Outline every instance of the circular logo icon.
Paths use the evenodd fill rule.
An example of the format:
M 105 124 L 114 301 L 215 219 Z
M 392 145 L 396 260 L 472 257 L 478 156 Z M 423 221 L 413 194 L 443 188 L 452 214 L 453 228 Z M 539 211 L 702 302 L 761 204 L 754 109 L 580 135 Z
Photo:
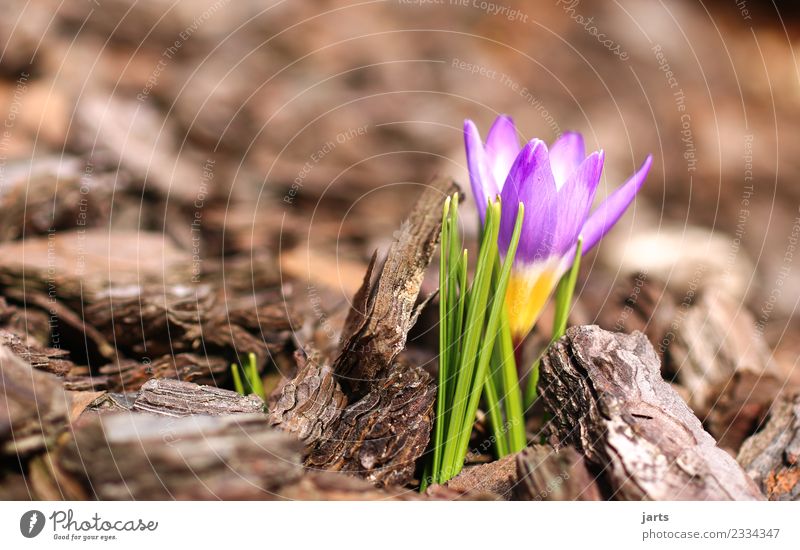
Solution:
M 45 517 L 43 513 L 37 510 L 31 510 L 24 513 L 20 520 L 20 530 L 22 535 L 27 538 L 33 538 L 41 533 L 45 525 Z

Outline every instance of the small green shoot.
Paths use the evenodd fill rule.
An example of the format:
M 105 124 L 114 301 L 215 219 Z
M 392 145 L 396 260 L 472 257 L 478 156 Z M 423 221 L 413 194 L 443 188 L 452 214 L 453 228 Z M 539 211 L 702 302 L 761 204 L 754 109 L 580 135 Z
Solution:
M 234 386 L 237 393 L 244 395 L 254 394 L 266 401 L 265 393 L 262 380 L 257 368 L 257 359 L 255 353 L 248 353 L 248 361 L 246 365 L 238 365 L 235 363 L 231 364 L 231 370 L 234 382 Z

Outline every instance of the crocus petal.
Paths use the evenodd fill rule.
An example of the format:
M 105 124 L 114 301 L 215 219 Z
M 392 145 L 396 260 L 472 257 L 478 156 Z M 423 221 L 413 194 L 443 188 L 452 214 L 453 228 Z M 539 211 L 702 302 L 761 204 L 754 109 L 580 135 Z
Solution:
M 552 170 L 556 185 L 559 189 L 565 184 L 569 177 L 581 164 L 585 158 L 585 148 L 584 141 L 580 133 L 572 132 L 566 132 L 554 142 L 550 149 L 550 161 Z
M 592 205 L 602 172 L 604 160 L 604 153 L 600 151 L 593 153 L 582 162 L 578 168 L 574 170 L 558 193 L 558 216 L 554 246 L 559 256 L 567 252 L 576 242 L 583 228 Z
M 485 148 L 487 158 L 496 184 L 501 191 L 512 166 L 521 149 L 513 120 L 508 115 L 499 115 L 488 132 Z
M 525 211 L 519 243 L 514 263 L 530 264 L 548 259 L 552 252 L 557 217 L 556 190 L 549 162 L 547 147 L 541 140 L 535 139 L 526 144 L 518 155 L 511 169 L 501 194 L 501 218 L 498 242 L 501 253 L 505 253 L 510 243 L 520 202 L 524 204 Z
M 465 143 L 468 167 L 473 195 L 482 224 L 485 218 L 485 212 L 488 200 L 494 198 L 500 192 L 489 165 L 488 158 L 478 131 L 474 123 L 470 120 L 465 120 L 464 129 Z
M 614 225 L 619 219 L 633 200 L 644 182 L 652 163 L 652 156 L 649 155 L 636 173 L 610 195 L 591 215 L 586 222 L 581 232 L 583 239 L 583 254 L 591 250 Z M 573 263 L 576 248 L 574 245 L 564 256 L 561 269 L 562 273 L 567 271 Z

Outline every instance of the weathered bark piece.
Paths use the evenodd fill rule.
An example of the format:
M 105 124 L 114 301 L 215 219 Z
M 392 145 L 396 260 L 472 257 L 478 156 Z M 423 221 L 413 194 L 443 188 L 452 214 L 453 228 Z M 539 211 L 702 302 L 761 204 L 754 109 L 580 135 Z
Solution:
M 755 321 L 750 313 L 738 303 L 717 292 L 707 292 L 688 310 L 682 323 L 677 323 L 674 341 L 669 347 L 670 368 L 676 373 L 680 383 L 687 388 L 691 396 L 689 404 L 721 446 L 736 451 L 744 439 L 751 435 L 767 412 L 773 400 L 783 387 L 785 380 L 777 365 L 772 361 L 768 347 L 755 328 Z
M 323 436 L 308 458 L 306 464 L 310 468 L 326 469 L 346 472 L 363 477 L 379 486 L 407 483 L 413 475 L 416 461 L 423 453 L 428 444 L 433 418 L 433 406 L 436 390 L 430 376 L 421 369 L 398 363 L 387 378 L 375 384 L 370 392 L 344 409 L 339 419 Z
M 273 424 L 296 434 L 310 446 L 306 467 L 342 471 L 365 478 L 378 486 L 407 483 L 414 474 L 416 460 L 422 455 L 429 441 L 436 388 L 430 376 L 420 367 L 398 359 L 398 354 L 404 349 L 408 331 L 414 323 L 421 307 L 416 305 L 424 272 L 431 259 L 438 240 L 442 206 L 446 197 L 457 189 L 451 179 L 439 178 L 433 181 L 418 200 L 408 220 L 404 223 L 374 281 L 376 254 L 372 258 L 362 286 L 354 298 L 352 308 L 345 322 L 342 346 L 332 370 L 315 358 L 308 361 L 297 355 L 298 373 L 294 379 L 282 385 L 270 401 L 271 420 Z
M 113 412 L 128 411 L 132 410 L 136 399 L 139 394 L 138 392 L 124 393 L 106 392 L 89 405 L 88 410 L 100 412 Z
M 72 422 L 76 421 L 84 412 L 100 400 L 106 395 L 106 392 L 100 391 L 67 391 L 66 393 L 69 400 L 69 421 Z
M 106 295 L 109 289 L 125 289 L 128 293 L 139 286 L 152 284 L 162 287 L 173 282 L 184 282 L 190 279 L 191 257 L 176 248 L 161 234 L 144 231 L 112 231 L 97 228 L 84 230 L 65 230 L 17 241 L 0 243 L 0 285 L 5 296 L 29 308 L 48 313 L 53 346 L 66 347 L 72 343 L 73 360 L 99 366 L 116 358 L 116 351 L 109 341 L 88 318 L 84 321 L 85 306 Z M 87 356 L 81 358 L 79 352 Z
M 514 489 L 515 496 L 518 500 L 533 501 L 594 501 L 603 500 L 595 478 L 588 469 L 584 457 L 569 446 L 557 450 L 549 446 L 535 445 L 522 451 L 516 455 L 516 475 L 517 483 Z
M 439 237 L 443 204 L 446 198 L 458 189 L 450 178 L 436 178 L 430 183 L 417 201 L 408 219 L 402 224 L 382 266 L 377 271 L 377 280 L 371 281 L 376 258 L 374 256 L 362 286 L 357 294 L 345 328 L 342 350 L 334 365 L 334 371 L 349 388 L 360 394 L 368 392 L 371 381 L 385 376 L 399 353 L 404 349 L 408 331 L 415 322 L 419 309 L 416 305 L 424 273 L 434 253 Z
M 662 378 L 657 355 L 645 336 L 639 332 L 629 335 L 607 332 L 596 326 L 573 327 L 549 349 L 542 362 L 540 389 L 546 407 L 554 415 L 549 430 L 558 445 L 572 444 L 591 462 L 602 469 L 604 480 L 611 489 L 613 498 L 628 500 L 755 500 L 764 499 L 756 486 L 730 455 L 718 447 L 688 407 Z
M 446 487 L 465 495 L 491 494 L 502 500 L 510 500 L 517 481 L 516 455 L 510 455 L 486 464 L 467 467 L 458 475 L 447 482 Z
M 284 430 L 295 434 L 307 445 L 315 445 L 339 418 L 347 404 L 347 400 L 334 376 L 330 366 L 322 362 L 318 353 L 298 350 L 295 354 L 295 359 L 298 366 L 298 373 L 293 379 L 285 381 L 277 390 L 270 406 L 270 422 Z
M 260 366 L 265 366 L 268 355 L 281 351 L 291 338 L 292 321 L 288 317 L 290 309 L 285 300 L 275 294 L 262 294 L 258 298 L 222 300 L 216 288 L 205 284 L 191 285 L 165 285 L 117 287 L 110 289 L 99 299 L 85 309 L 86 320 L 128 355 L 141 359 L 148 358 L 153 363 L 159 361 L 153 357 L 166 359 L 164 366 L 169 368 L 171 357 L 185 353 L 213 353 L 229 355 L 255 353 Z M 229 365 L 214 359 L 194 377 L 202 376 L 206 382 L 215 375 L 227 371 Z M 200 367 L 201 363 L 187 355 L 180 363 Z M 176 356 L 174 363 L 181 370 Z
M 79 228 L 84 230 L 88 227 L 108 227 L 112 205 L 119 207 L 119 200 L 112 201 L 113 196 L 123 196 L 128 182 L 117 172 L 94 172 L 89 164 L 81 158 L 58 155 L 16 161 L 10 164 L 5 171 L 3 191 L 0 195 L 0 211 L 4 214 L 0 222 L 0 241 L 14 240 Z M 114 217 L 118 217 L 118 210 L 114 207 Z
M 56 460 L 60 474 L 82 481 L 86 497 L 113 500 L 217 500 L 276 499 L 276 490 L 299 479 L 303 471 L 300 462 L 300 444 L 289 435 L 270 429 L 263 414 L 223 416 L 198 416 L 175 418 L 126 412 L 99 416 L 75 431 L 75 436 L 59 449 Z
M 79 341 L 83 352 L 87 355 L 87 364 L 95 357 L 107 362 L 115 357 L 115 347 L 93 326 L 84 322 L 82 318 L 62 301 L 53 299 L 45 292 L 13 287 L 3 289 L 5 295 L 24 304 L 26 308 L 36 311 L 46 311 L 50 316 L 50 329 L 53 345 L 60 345 L 70 342 Z M 23 281 L 15 281 L 22 285 L 28 284 Z M 2 267 L 0 267 L 0 280 L 2 276 Z
M 45 448 L 67 424 L 69 400 L 57 376 L 34 369 L 10 351 L 7 347 L 0 345 L 0 453 L 22 455 Z
M 101 165 L 114 163 L 151 192 L 155 191 L 172 205 L 191 204 L 198 196 L 199 188 L 203 183 L 203 168 L 206 158 L 194 159 L 191 149 L 181 152 L 176 137 L 174 123 L 149 103 L 117 95 L 105 97 L 90 89 L 81 94 L 75 108 L 68 138 L 68 143 L 72 149 L 86 155 L 91 155 L 94 162 Z M 163 220 L 169 231 L 171 223 L 167 220 Z
M 603 281 L 600 273 L 596 280 L 594 275 L 587 284 L 604 287 L 614 284 L 609 297 L 604 291 L 586 292 L 585 302 L 575 308 L 583 314 L 573 316 L 576 322 L 570 324 L 590 324 L 595 322 L 604 329 L 617 332 L 630 333 L 636 330 L 643 332 L 654 345 L 658 356 L 662 358 L 668 345 L 661 345 L 673 322 L 678 314 L 676 297 L 664 281 L 655 276 L 639 272 L 613 281 Z
M 348 405 L 346 397 L 328 365 L 322 363 L 317 353 L 313 352 L 307 356 L 299 351 L 295 354 L 298 365 L 298 374 L 291 380 L 284 382 L 270 399 L 270 422 L 275 426 L 293 433 L 307 445 L 309 455 L 305 463 L 309 468 L 342 471 L 365 478 L 379 486 L 407 483 L 413 475 L 416 459 L 421 456 L 427 446 L 432 425 L 435 387 L 429 375 L 420 368 L 397 362 L 388 378 L 374 383 L 373 388 L 368 394 Z
M 169 379 L 152 379 L 144 384 L 133 404 L 133 410 L 148 412 L 165 416 L 182 417 L 201 414 L 218 416 L 239 413 L 256 413 L 263 412 L 264 403 L 258 396 L 254 395 L 243 396 L 234 391 L 226 390 L 210 386 L 202 386 L 192 383 Z
M 74 364 L 68 360 L 69 354 L 66 350 L 51 348 L 44 348 L 34 344 L 26 344 L 20 336 L 12 332 L 6 330 L 0 329 L 0 345 L 4 346 L 21 359 L 37 369 L 57 375 L 64 376 L 73 368 Z
M 739 463 L 762 490 L 769 500 L 800 500 L 800 393 L 777 401 L 764 428 L 744 442 L 737 458 Z
M 221 380 L 228 380 L 230 365 L 224 358 L 208 355 L 203 355 L 192 353 L 178 353 L 174 355 L 165 355 L 156 359 L 149 363 L 144 363 L 127 359 L 101 367 L 99 371 L 101 375 L 98 380 L 106 390 L 120 392 L 131 392 L 139 389 L 144 383 L 153 378 L 164 379 L 168 378 L 205 385 L 215 385 Z
M 457 501 L 500 501 L 505 499 L 495 493 L 475 491 L 459 488 L 453 488 L 447 485 L 440 485 L 436 484 L 428 487 L 425 492 L 425 498 L 432 500 Z
M 102 414 L 109 414 L 121 412 L 131 412 L 135 401 L 138 396 L 138 392 L 129 393 L 127 394 L 119 393 L 103 392 L 100 396 L 87 406 L 78 418 L 72 421 L 73 428 L 79 428 L 94 421 L 94 418 Z
M 96 228 L 83 231 L 59 231 L 46 236 L 29 238 L 0 244 L 0 284 L 13 288 L 41 292 L 78 305 L 109 288 L 133 287 L 150 283 L 158 285 L 190 281 L 191 256 L 176 248 L 162 234 L 144 231 L 112 231 Z
M 30 464 L 30 488 L 23 483 L 11 496 L 16 499 L 72 499 L 103 498 L 126 500 L 136 498 L 214 499 L 311 500 L 419 500 L 424 498 L 415 491 L 396 488 L 379 489 L 365 480 L 333 472 L 304 472 L 299 465 L 299 445 L 290 437 L 267 429 L 260 415 L 185 418 L 180 420 L 158 417 L 152 426 L 141 418 L 148 415 L 125 412 L 104 416 L 108 421 L 100 421 L 97 414 L 85 415 L 73 426 L 78 442 L 71 440 L 58 450 L 54 465 L 50 455 L 43 455 Z M 100 469 L 113 470 L 117 461 L 124 469 L 118 476 Z M 163 487 L 156 482 L 159 475 L 169 478 Z M 144 426 L 141 441 L 135 436 L 140 426 Z M 102 429 L 117 429 L 115 434 L 103 433 Z M 211 418 L 220 424 L 207 423 L 201 418 Z M 0 476 L 0 495 L 6 481 Z M 174 467 L 178 469 L 176 480 L 171 478 Z M 160 446 L 168 448 L 163 453 L 155 450 Z M 206 491 L 201 486 L 205 483 L 212 484 Z M 94 483 L 95 494 L 88 482 Z M 35 495 L 28 494 L 31 487 Z
M 8 303 L 5 297 L 0 296 L 0 327 L 13 333 L 19 335 L 24 335 L 24 343 L 28 345 L 36 344 L 42 347 L 46 346 L 50 339 L 49 315 L 42 311 L 31 309 L 20 308 Z
M 31 487 L 29 483 L 23 475 L 17 472 L 0 472 L 0 501 L 23 501 L 34 500 L 34 496 L 31 491 Z
M 303 476 L 294 482 L 281 487 L 275 494 L 282 499 L 307 501 L 311 500 L 316 501 L 414 501 L 424 499 L 417 491 L 398 488 L 377 488 L 367 481 L 351 476 L 333 472 L 307 472 Z
M 150 357 L 176 353 L 196 351 L 200 344 L 202 323 L 215 300 L 211 289 L 208 285 L 190 286 L 179 284 L 166 287 L 159 285 L 114 287 L 103 293 L 99 299 L 84 309 L 86 320 L 99 330 L 108 340 L 112 340 L 118 348 L 135 357 Z

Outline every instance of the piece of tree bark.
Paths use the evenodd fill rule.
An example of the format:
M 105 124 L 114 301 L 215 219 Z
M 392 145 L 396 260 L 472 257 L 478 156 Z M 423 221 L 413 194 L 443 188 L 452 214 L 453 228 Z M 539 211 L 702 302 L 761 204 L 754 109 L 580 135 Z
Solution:
M 263 412 L 264 403 L 257 395 L 242 396 L 236 392 L 211 386 L 203 386 L 192 383 L 169 379 L 151 379 L 143 385 L 133 404 L 133 410 L 143 411 L 165 416 L 176 417 L 182 417 L 201 414 L 218 416 L 223 415 Z
M 380 486 L 405 483 L 412 477 L 416 460 L 426 448 L 432 423 L 432 408 L 435 397 L 435 388 L 429 375 L 421 369 L 406 365 L 393 369 L 388 379 L 373 384 L 373 388 L 368 394 L 347 405 L 347 399 L 328 365 L 322 364 L 318 354 L 312 352 L 308 357 L 299 350 L 296 354 L 299 371 L 295 378 L 282 384 L 270 401 L 270 420 L 272 424 L 294 434 L 307 445 L 308 455 L 306 464 L 309 468 L 342 471 L 365 478 Z
M 50 316 L 50 338 L 53 346 L 61 346 L 76 341 L 80 342 L 86 357 L 87 364 L 97 360 L 108 361 L 113 359 L 116 354 L 115 347 L 93 326 L 87 323 L 72 309 L 60 300 L 53 300 L 46 293 L 36 290 L 10 287 L 2 289 L 5 295 L 23 304 L 25 308 L 47 312 Z M 23 285 L 27 284 L 27 279 L 14 282 Z M 3 277 L 0 266 L 0 280 Z
M 130 392 L 138 390 L 147 381 L 153 379 L 173 379 L 205 385 L 215 385 L 221 380 L 228 380 L 230 364 L 222 357 L 192 353 L 177 353 L 164 355 L 146 363 L 124 358 L 118 362 L 105 365 L 99 369 L 100 377 L 96 377 L 98 384 L 109 391 L 124 392 Z
M 762 490 L 769 500 L 800 500 L 800 393 L 782 398 L 776 402 L 763 429 L 745 441 L 737 458 L 739 463 Z
M 0 244 L 0 284 L 15 289 L 41 292 L 47 297 L 49 293 L 55 292 L 59 301 L 66 301 L 69 306 L 78 306 L 111 288 L 134 288 L 152 283 L 158 285 L 180 284 L 191 279 L 191 256 L 173 245 L 163 234 L 145 231 L 112 231 L 95 228 L 83 231 L 71 230 L 60 231 L 46 236 L 29 238 Z
M 100 415 L 121 412 L 128 412 L 132 411 L 135 400 L 138 396 L 138 392 L 127 393 L 129 394 L 106 392 L 102 392 L 100 396 L 89 404 L 78 417 L 71 422 L 73 428 L 78 428 L 93 422 L 96 417 Z
M 687 388 L 691 397 L 689 404 L 721 446 L 736 451 L 763 419 L 776 395 L 780 393 L 785 381 L 777 365 L 772 361 L 768 347 L 758 332 L 752 315 L 738 303 L 717 292 L 706 291 L 686 313 L 681 323 L 679 316 L 673 324 L 674 341 L 669 346 L 670 370 L 677 373 L 677 380 Z
M 78 157 L 62 155 L 54 155 L 16 161 L 10 164 L 7 168 L 3 191 L 0 195 L 0 210 L 4 214 L 0 222 L 0 241 L 7 241 L 90 227 L 108 227 L 112 210 L 117 218 L 120 199 L 112 200 L 125 194 L 130 182 L 116 171 L 95 171 L 87 178 L 87 161 Z
M 20 308 L 8 303 L 5 297 L 0 296 L 0 327 L 13 333 L 24 337 L 23 342 L 27 345 L 35 344 L 41 347 L 46 347 L 50 339 L 49 315 L 42 311 L 32 309 Z
M 292 306 L 275 293 L 262 293 L 256 298 L 223 300 L 218 288 L 205 284 L 190 286 L 180 284 L 166 287 L 161 285 L 110 289 L 85 309 L 86 319 L 128 356 L 149 362 L 152 369 L 157 371 L 158 363 L 167 370 L 174 365 L 176 375 L 185 380 L 210 383 L 227 378 L 229 364 L 220 356 L 231 357 L 242 356 L 242 361 L 248 352 L 256 353 L 259 368 L 265 367 L 269 355 L 282 351 L 291 338 L 292 321 L 288 316 L 294 313 Z M 121 389 L 126 380 L 122 373 L 118 385 L 112 384 L 109 389 Z M 205 356 L 212 355 L 206 362 L 199 353 Z M 109 372 L 114 373 L 113 364 Z M 191 353 L 195 356 L 182 356 Z
M 397 488 L 386 488 L 378 489 L 365 480 L 335 472 L 314 472 L 306 471 L 303 476 L 292 483 L 284 485 L 276 492 L 276 496 L 286 500 L 319 501 L 393 501 L 397 500 L 408 501 L 420 500 L 425 498 L 416 491 Z
M 409 217 L 401 226 L 382 266 L 377 271 L 377 279 L 372 281 L 376 258 L 373 258 L 361 288 L 354 299 L 353 307 L 346 322 L 341 353 L 334 363 L 334 372 L 350 390 L 363 395 L 368 391 L 373 380 L 385 376 L 397 356 L 405 347 L 407 333 L 416 320 L 420 308 L 416 304 L 424 273 L 430 262 L 439 239 L 443 202 L 458 189 L 450 178 L 433 179 L 419 198 Z
M 433 420 L 432 410 L 436 392 L 435 384 L 423 369 L 397 362 L 386 379 L 374 381 L 371 391 L 346 407 L 337 421 L 324 433 L 306 461 L 307 467 L 346 472 L 363 477 L 379 486 L 396 484 L 401 485 L 409 481 L 413 475 L 416 461 L 424 452 L 428 444 Z
M 656 351 L 661 359 L 666 348 L 661 344 L 677 314 L 675 296 L 664 281 L 655 276 L 640 272 L 612 280 L 603 280 L 602 274 L 592 276 L 586 284 L 590 286 L 600 286 L 595 291 L 582 293 L 582 301 L 576 303 L 576 314 L 571 317 L 572 324 L 596 324 L 605 329 L 616 332 L 631 333 L 636 330 L 642 331 L 655 346 Z M 608 286 L 613 286 L 610 295 L 602 290 Z
M 658 357 L 646 337 L 640 332 L 629 335 L 607 332 L 595 326 L 571 327 L 565 335 L 550 348 L 542 361 L 540 389 L 545 405 L 554 417 L 548 429 L 557 445 L 573 444 L 591 463 L 602 468 L 602 477 L 612 491 L 611 498 L 628 500 L 760 500 L 764 496 L 730 455 L 718 447 L 688 407 L 662 378 Z
M 272 424 L 294 434 L 310 447 L 319 442 L 322 437 L 340 417 L 347 404 L 347 399 L 334 376 L 330 366 L 323 363 L 319 354 L 308 349 L 306 351 L 298 350 L 295 354 L 298 371 L 296 376 L 280 385 L 270 402 L 270 420 Z
M 0 454 L 24 455 L 44 448 L 51 444 L 56 435 L 67 426 L 69 400 L 57 376 L 34 369 L 4 346 L 0 345 Z
M 567 445 L 558 450 L 546 445 L 535 445 L 525 449 L 516 455 L 516 476 L 515 495 L 516 499 L 528 501 L 595 501 L 602 500 L 601 492 L 595 478 L 590 472 L 583 456 Z
M 26 501 L 35 499 L 36 495 L 32 494 L 32 488 L 25 476 L 18 472 L 6 472 L 0 471 L 0 501 Z
M 507 456 L 486 464 L 466 467 L 463 471 L 446 483 L 447 488 L 466 495 L 492 494 L 498 499 L 507 500 L 511 499 L 517 480 L 516 454 Z
M 5 330 L 0 329 L 0 345 L 4 346 L 34 368 L 57 375 L 64 376 L 75 366 L 72 362 L 68 360 L 69 354 L 66 350 L 41 347 L 33 343 L 26 343 L 18 334 Z
M 66 392 L 69 403 L 69 420 L 71 423 L 77 420 L 86 410 L 105 396 L 107 392 L 97 391 L 68 391 Z
M 38 498 L 64 498 L 75 499 L 96 498 L 120 500 L 135 499 L 164 499 L 193 500 L 197 499 L 322 500 L 417 500 L 424 498 L 415 491 L 391 488 L 379 490 L 367 481 L 338 473 L 303 471 L 299 443 L 288 434 L 270 430 L 263 415 L 253 414 L 218 416 L 202 415 L 178 419 L 133 412 L 91 416 L 75 427 L 75 439 L 67 442 L 59 449 L 51 472 L 38 471 L 43 482 L 36 487 Z M 52 464 L 48 456 L 42 464 Z
M 277 492 L 282 486 L 296 482 L 304 473 L 300 461 L 300 444 L 287 434 L 270 429 L 263 414 L 216 416 L 199 415 L 181 418 L 171 418 L 147 414 L 124 412 L 95 417 L 91 422 L 75 430 L 74 437 L 57 450 L 56 462 L 59 476 L 81 481 L 84 495 L 69 495 L 112 500 L 244 500 L 257 499 L 268 500 L 278 498 Z
M 424 272 L 430 261 L 438 240 L 443 202 L 456 188 L 451 179 L 436 178 L 418 200 L 409 218 L 400 229 L 385 261 L 374 278 L 376 255 L 372 258 L 362 285 L 355 297 L 343 331 L 342 346 L 331 370 L 315 352 L 309 351 L 310 360 L 297 354 L 298 371 L 294 379 L 282 385 L 270 400 L 270 417 L 273 424 L 298 435 L 310 447 L 306 467 L 341 471 L 362 477 L 379 486 L 406 483 L 413 477 L 416 461 L 427 447 L 433 420 L 433 406 L 436 390 L 430 375 L 418 366 L 397 358 L 405 346 L 408 331 L 414 323 L 421 307 L 416 305 Z

